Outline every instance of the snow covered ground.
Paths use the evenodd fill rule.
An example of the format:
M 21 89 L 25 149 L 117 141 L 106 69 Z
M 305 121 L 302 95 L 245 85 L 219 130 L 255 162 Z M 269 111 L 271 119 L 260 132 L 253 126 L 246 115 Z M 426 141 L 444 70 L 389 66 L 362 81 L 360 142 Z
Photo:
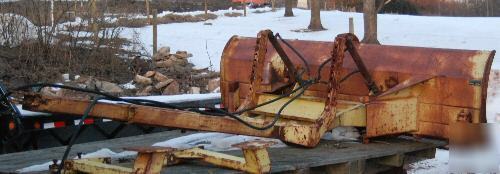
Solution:
M 443 174 L 448 173 L 448 167 L 449 151 L 447 150 L 440 149 L 436 149 L 436 153 L 434 159 L 425 160 L 415 163 L 409 165 L 410 169 L 407 173 L 416 174 Z
M 204 25 L 205 22 L 164 24 L 158 26 L 158 47 L 170 46 L 172 50 L 187 50 L 195 56 L 190 59 L 197 67 L 208 67 L 209 63 L 207 51 L 211 58 L 215 69 L 219 69 L 220 58 L 225 45 L 231 36 L 235 35 L 255 37 L 261 29 L 270 29 L 281 34 L 285 38 L 307 40 L 332 41 L 337 34 L 348 32 L 348 18 L 353 16 L 355 24 L 355 34 L 361 37 L 363 36 L 363 17 L 362 13 L 331 11 L 321 11 L 322 25 L 329 30 L 314 32 L 294 32 L 290 30 L 307 28 L 310 18 L 310 10 L 294 9 L 295 17 L 283 17 L 284 8 L 271 13 L 269 8 L 263 9 L 253 9 L 249 10 L 247 17 L 227 17 L 222 14 L 229 12 L 243 12 L 239 10 L 222 10 L 213 12 L 219 16 L 216 20 L 205 21 L 213 25 Z M 487 18 L 475 17 L 430 17 L 401 15 L 379 14 L 378 19 L 378 28 L 379 40 L 382 44 L 447 48 L 485 50 L 500 50 L 500 33 L 498 29 L 500 25 L 500 18 L 491 17 Z M 123 37 L 132 37 L 135 30 L 140 34 L 140 39 L 151 52 L 152 44 L 152 26 L 135 29 L 127 28 L 121 33 Z M 500 60 L 496 59 L 493 67 L 500 70 Z M 269 12 L 263 13 L 252 13 L 257 10 Z M 190 12 L 182 14 L 198 14 L 201 12 Z

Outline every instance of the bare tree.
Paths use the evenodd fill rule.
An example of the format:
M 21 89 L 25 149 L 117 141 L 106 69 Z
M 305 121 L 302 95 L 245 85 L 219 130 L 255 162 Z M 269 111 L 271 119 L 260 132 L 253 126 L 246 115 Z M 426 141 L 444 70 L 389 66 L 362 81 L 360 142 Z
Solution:
M 274 13 L 276 11 L 275 4 L 276 4 L 276 0 L 271 0 L 272 10 Z
M 293 8 L 293 0 L 285 0 L 285 12 L 284 16 L 286 17 L 290 17 L 294 16 L 292 8 Z
M 377 38 L 377 15 L 384 5 L 391 1 L 389 0 L 365 0 L 363 4 L 364 20 L 364 37 L 362 41 L 363 43 L 380 44 L 380 43 Z
M 320 0 L 310 0 L 311 6 L 311 18 L 310 23 L 308 27 L 308 29 L 313 30 L 324 30 L 324 29 L 321 23 L 320 11 L 321 7 L 320 4 Z

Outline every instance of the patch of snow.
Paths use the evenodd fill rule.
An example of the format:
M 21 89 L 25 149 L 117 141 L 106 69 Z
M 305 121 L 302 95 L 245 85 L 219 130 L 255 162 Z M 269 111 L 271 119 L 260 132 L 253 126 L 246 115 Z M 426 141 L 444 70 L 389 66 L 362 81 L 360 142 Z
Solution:
M 95 152 L 84 154 L 83 153 L 82 158 L 98 158 L 105 157 L 118 158 L 122 158 L 128 156 L 136 155 L 137 153 L 138 152 L 129 151 L 125 151 L 118 153 L 114 152 L 107 148 L 103 148 Z
M 66 74 L 62 74 L 62 75 L 64 82 L 69 82 L 70 80 L 70 76 L 67 72 Z
M 2 13 L 0 16 L 0 20 L 3 24 L 0 27 L 0 33 L 3 33 L 0 36 L 0 45 L 14 47 L 18 45 L 23 41 L 27 39 L 33 38 L 36 31 L 35 25 L 24 16 L 12 13 Z
M 497 96 L 493 97 L 488 96 L 488 97 L 492 98 L 488 100 L 486 108 L 487 122 L 490 123 L 500 123 L 500 97 Z M 500 90 L 497 90 L 497 94 L 500 94 Z
M 53 91 L 57 91 L 61 90 L 61 88 L 57 87 L 50 87 L 50 90 Z M 55 83 L 53 84 L 60 85 L 65 85 L 62 83 Z
M 122 98 L 131 99 L 141 99 L 152 100 L 160 102 L 169 103 L 175 103 L 186 102 L 202 100 L 218 99 L 222 98 L 220 93 L 209 93 L 207 94 L 188 94 L 160 96 L 151 96 L 131 97 L 124 97 Z
M 221 92 L 220 87 L 218 87 L 212 91 L 210 92 L 213 93 L 220 93 Z
M 448 173 L 448 168 L 449 151 L 447 150 L 440 149 L 436 149 L 436 154 L 434 159 L 431 159 L 425 160 L 415 163 L 409 165 L 409 169 L 407 172 L 410 174 L 427 174 L 432 173 L 441 174 Z
M 16 170 L 16 172 L 20 173 L 37 172 L 45 171 L 49 170 L 49 166 L 53 164 L 53 162 L 46 162 L 46 163 L 35 165 L 34 165 L 20 169 Z M 59 164 L 60 163 L 60 159 L 57 163 Z
M 51 115 L 47 113 L 37 112 L 36 112 L 25 110 L 22 109 L 22 105 L 16 105 L 16 106 L 20 112 L 21 116 L 25 117 L 34 116 L 49 115 Z
M 327 140 L 346 141 L 355 141 L 359 139 L 360 135 L 359 131 L 354 127 L 348 126 L 345 126 L 341 127 L 337 127 L 332 130 L 332 131 L 325 133 L 325 135 L 321 138 Z
M 490 74 L 489 86 L 488 87 L 487 105 L 486 109 L 487 119 L 488 123 L 500 123 L 500 106 L 500 96 L 500 71 L 498 70 L 493 70 Z
M 83 159 L 88 158 L 98 158 L 105 157 L 118 158 L 122 158 L 128 156 L 136 155 L 137 153 L 138 152 L 129 151 L 125 151 L 118 153 L 114 152 L 107 148 L 104 148 L 97 151 L 90 153 L 84 154 L 81 156 Z M 34 172 L 38 172 L 45 171 L 49 170 L 49 166 L 53 164 L 53 162 L 47 162 L 45 163 L 31 166 L 16 170 L 16 172 L 23 173 Z M 60 164 L 61 160 L 58 160 L 57 163 Z M 73 158 L 77 160 L 77 157 Z
M 180 149 L 185 149 L 202 146 L 204 147 L 204 149 L 215 151 L 221 151 L 236 150 L 240 148 L 235 148 L 231 147 L 231 145 L 247 141 L 257 140 L 272 141 L 277 143 L 270 147 L 287 147 L 284 143 L 279 140 L 275 139 L 258 137 L 239 135 L 230 134 L 213 132 L 214 133 L 198 133 L 180 137 L 172 139 L 166 141 L 153 144 L 153 146 L 172 147 Z
M 136 89 L 136 86 L 135 86 L 133 81 L 131 81 L 125 84 L 120 85 L 122 88 L 127 89 Z

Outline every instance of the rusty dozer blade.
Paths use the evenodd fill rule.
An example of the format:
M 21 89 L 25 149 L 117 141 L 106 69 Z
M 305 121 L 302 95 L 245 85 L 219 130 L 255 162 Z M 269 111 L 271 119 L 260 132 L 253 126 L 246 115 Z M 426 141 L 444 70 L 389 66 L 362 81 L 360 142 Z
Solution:
M 475 123 L 486 122 L 485 116 L 486 94 L 489 73 L 495 51 L 478 51 L 363 44 L 352 34 L 342 34 L 337 36 L 334 42 L 291 40 L 281 40 L 269 30 L 263 30 L 254 38 L 234 36 L 229 40 L 224 49 L 221 62 L 221 81 L 222 101 L 230 116 L 215 116 L 180 110 L 137 105 L 98 103 L 89 115 L 123 121 L 160 126 L 278 138 L 283 141 L 308 147 L 315 147 L 324 133 L 338 126 L 354 126 L 366 129 L 366 138 L 388 135 L 408 134 L 448 139 L 449 126 L 452 122 L 465 120 Z M 47 112 L 73 114 L 82 114 L 90 102 L 76 99 L 45 96 L 38 94 L 25 95 L 23 109 Z

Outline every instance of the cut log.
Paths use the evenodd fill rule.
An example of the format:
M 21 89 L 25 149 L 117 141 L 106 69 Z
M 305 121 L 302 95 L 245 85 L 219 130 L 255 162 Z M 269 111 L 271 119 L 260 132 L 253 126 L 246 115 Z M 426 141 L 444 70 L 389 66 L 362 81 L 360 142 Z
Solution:
M 120 94 L 124 92 L 124 90 L 119 86 L 117 84 L 105 81 L 102 81 L 96 80 L 95 85 L 96 89 L 97 87 L 99 91 L 102 91 L 106 93 L 115 94 Z
M 153 57 L 154 60 L 157 61 L 163 60 L 167 59 L 170 54 L 170 48 L 168 47 L 162 47 L 162 49 L 161 47 L 159 51 L 158 49 L 158 51 Z
M 170 47 L 162 47 L 158 50 L 158 54 L 169 55 L 170 53 Z
M 157 83 L 155 86 L 156 89 L 161 89 L 165 87 L 174 81 L 173 79 L 168 79 L 168 80 Z
M 190 87 L 188 93 L 191 94 L 200 94 L 200 88 L 198 87 Z
M 136 75 L 134 79 L 134 83 L 135 82 L 142 85 L 148 85 L 152 84 L 152 80 L 151 79 L 140 75 Z
M 209 73 L 197 74 L 192 76 L 191 78 L 194 80 L 199 79 L 208 79 L 217 78 L 219 77 L 219 73 L 217 72 L 211 72 Z
M 169 80 L 169 78 L 161 73 L 160 72 L 156 72 L 153 78 L 157 81 L 159 82 L 163 82 Z
M 178 82 L 174 81 L 172 82 L 163 90 L 162 95 L 173 95 L 178 94 L 180 93 L 179 89 L 179 85 Z
M 150 78 L 154 76 L 156 72 L 154 71 L 149 71 L 145 73 L 144 76 L 145 77 Z
M 58 96 L 55 91 L 53 91 L 52 92 L 51 87 L 45 87 L 41 89 L 40 92 L 42 94 L 48 96 L 53 96 L 51 97 Z
M 138 91 L 136 94 L 138 96 L 146 96 L 150 95 L 153 89 L 153 86 L 148 86 L 144 88 L 143 89 Z
M 216 79 L 212 79 L 208 81 L 207 90 L 210 92 L 212 92 L 218 88 L 219 88 L 220 84 L 220 78 L 214 78 Z
M 188 58 L 189 55 L 188 55 L 187 51 L 177 51 L 175 55 L 176 57 L 180 59 L 184 59 Z
M 175 62 L 169 59 L 167 60 L 159 61 L 155 62 L 155 66 L 161 68 L 167 68 L 171 67 L 174 63 Z

